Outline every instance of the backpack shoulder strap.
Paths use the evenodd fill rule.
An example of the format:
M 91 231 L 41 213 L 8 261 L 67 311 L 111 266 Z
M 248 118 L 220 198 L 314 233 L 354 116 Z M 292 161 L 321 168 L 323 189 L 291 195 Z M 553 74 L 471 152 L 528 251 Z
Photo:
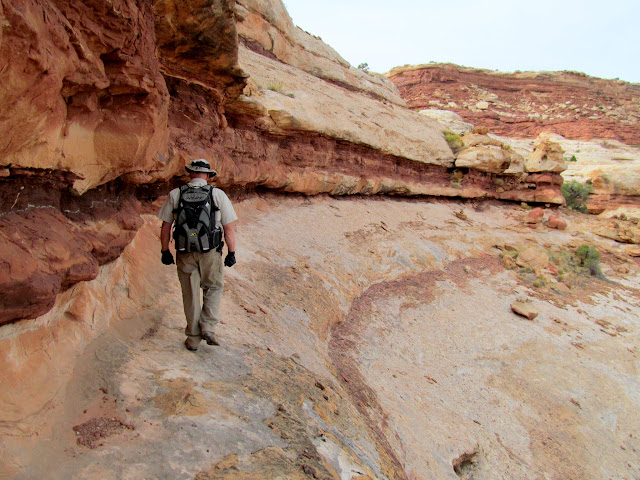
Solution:
M 216 202 L 216 199 L 214 193 L 215 188 L 212 186 L 208 185 L 209 189 L 210 198 L 215 211 L 219 211 L 220 210 Z
M 179 191 L 178 200 L 176 207 L 175 209 L 174 207 L 173 213 L 178 213 L 181 207 L 181 202 L 182 194 L 189 188 L 190 188 L 188 184 L 186 184 L 179 187 Z

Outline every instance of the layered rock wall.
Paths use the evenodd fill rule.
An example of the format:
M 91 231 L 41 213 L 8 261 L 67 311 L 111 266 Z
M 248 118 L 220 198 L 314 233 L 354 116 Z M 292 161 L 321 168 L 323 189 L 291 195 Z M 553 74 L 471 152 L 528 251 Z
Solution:
M 608 80 L 591 77 L 577 72 L 527 72 L 505 73 L 446 64 L 433 63 L 424 65 L 397 67 L 386 74 L 398 87 L 409 108 L 416 110 L 435 108 L 444 108 L 458 114 L 466 121 L 478 126 L 485 126 L 498 135 L 514 137 L 537 137 L 541 132 L 555 133 L 571 139 L 588 140 L 599 138 L 615 139 L 630 145 L 640 145 L 640 85 L 617 80 Z
M 597 213 L 606 210 L 638 211 L 640 189 L 640 85 L 620 81 L 595 78 L 576 72 L 519 72 L 511 74 L 436 63 L 424 65 L 397 67 L 387 74 L 398 87 L 409 107 L 439 122 L 445 128 L 461 134 L 475 127 L 486 128 L 498 142 L 504 142 L 525 158 L 534 155 L 535 144 L 551 139 L 563 149 L 566 169 L 562 174 L 563 178 L 591 184 L 593 191 L 589 205 L 591 211 Z M 458 158 L 456 165 L 462 164 L 471 151 Z
M 184 177 L 184 164 L 194 157 L 208 157 L 219 172 L 218 185 L 233 191 L 261 188 L 307 194 L 385 194 L 409 196 L 436 195 L 562 203 L 558 182 L 551 177 L 523 175 L 500 179 L 503 172 L 493 173 L 470 163 L 459 169 L 436 121 L 408 110 L 392 81 L 353 68 L 321 40 L 294 26 L 281 1 L 161 0 L 140 3 L 130 0 L 54 1 L 50 2 L 1 0 L 0 57 L 4 66 L 0 71 L 0 181 L 4 187 L 0 196 L 1 246 L 5 258 L 0 323 L 39 316 L 51 306 L 57 294 L 77 282 L 95 277 L 98 267 L 116 258 L 141 223 L 137 215 Z
M 20 175 L 14 169 L 33 169 L 58 171 L 74 175 L 72 188 L 79 194 L 127 173 L 160 168 L 158 153 L 165 151 L 168 133 L 167 118 L 169 98 L 156 53 L 153 16 L 149 4 L 125 0 L 110 2 L 55 1 L 49 2 L 3 0 L 1 13 L 2 27 L 0 54 L 4 68 L 0 69 L 0 139 L 0 167 L 8 167 L 10 176 Z

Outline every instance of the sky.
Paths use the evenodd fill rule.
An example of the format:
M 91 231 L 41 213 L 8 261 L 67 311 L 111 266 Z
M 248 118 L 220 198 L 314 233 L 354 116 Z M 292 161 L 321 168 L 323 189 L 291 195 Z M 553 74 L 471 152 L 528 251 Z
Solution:
M 319 2 L 308 0 L 283 0 L 295 24 L 304 30 L 321 38 L 354 66 L 366 62 L 373 71 L 383 73 L 396 66 L 421 64 L 431 62 L 449 62 L 465 66 L 510 72 L 517 71 L 548 71 L 571 70 L 602 78 L 618 78 L 629 82 L 640 83 L 640 0 L 473 0 L 438 1 L 398 0 L 326 0 Z

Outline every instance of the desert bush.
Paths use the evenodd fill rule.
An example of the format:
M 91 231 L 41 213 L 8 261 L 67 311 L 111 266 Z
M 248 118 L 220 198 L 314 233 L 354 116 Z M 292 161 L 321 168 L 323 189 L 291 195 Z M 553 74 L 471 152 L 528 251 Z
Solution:
M 583 184 L 577 181 L 573 180 L 572 181 L 564 182 L 561 187 L 561 191 L 566 200 L 567 206 L 570 209 L 584 213 L 588 212 L 586 203 L 587 203 L 589 195 L 593 192 L 591 185 L 587 184 Z
M 576 249 L 576 256 L 579 261 L 581 266 L 587 269 L 591 275 L 603 279 L 605 275 L 603 274 L 599 264 L 600 254 L 595 248 L 589 245 L 583 244 Z
M 292 93 L 287 93 L 282 82 L 276 82 L 268 85 L 266 89 L 294 98 L 294 94 Z
M 443 133 L 448 144 L 450 148 L 454 154 L 458 152 L 463 148 L 464 144 L 459 134 L 457 134 L 449 130 L 445 130 L 441 133 Z

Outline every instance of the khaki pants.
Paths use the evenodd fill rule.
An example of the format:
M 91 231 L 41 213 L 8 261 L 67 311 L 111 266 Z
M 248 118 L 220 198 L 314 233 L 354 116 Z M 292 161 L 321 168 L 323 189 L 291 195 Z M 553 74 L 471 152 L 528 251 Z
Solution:
M 219 314 L 224 284 L 223 275 L 223 264 L 221 252 L 215 250 L 205 253 L 177 253 L 176 263 L 178 275 L 181 286 L 185 316 L 187 321 L 185 332 L 188 337 L 187 341 L 191 347 L 197 347 L 200 342 L 202 333 L 207 332 L 213 332 L 214 327 L 219 321 Z M 201 307 L 200 294 L 201 288 L 203 292 L 203 301 Z

